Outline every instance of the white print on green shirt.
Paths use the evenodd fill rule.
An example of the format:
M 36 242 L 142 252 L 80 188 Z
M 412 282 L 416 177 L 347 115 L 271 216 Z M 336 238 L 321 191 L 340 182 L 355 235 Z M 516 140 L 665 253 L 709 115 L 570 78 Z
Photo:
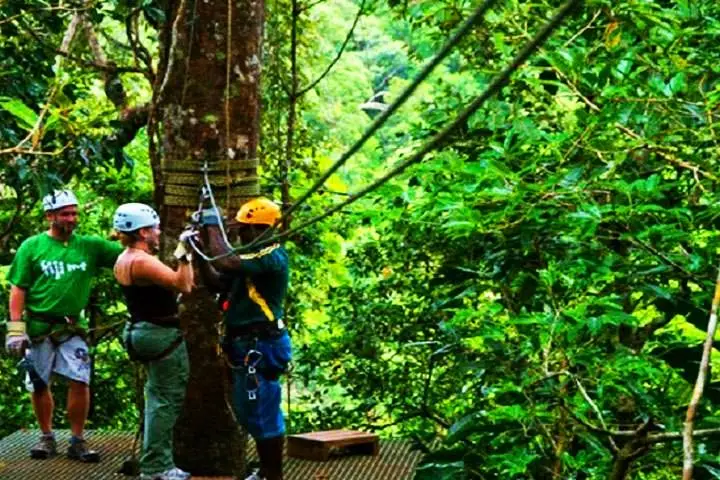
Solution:
M 87 263 L 83 261 L 82 263 L 76 264 L 67 264 L 61 261 L 49 261 L 43 260 L 39 263 L 44 274 L 49 277 L 53 277 L 58 280 L 67 272 L 72 272 L 77 270 L 86 271 L 87 267 Z

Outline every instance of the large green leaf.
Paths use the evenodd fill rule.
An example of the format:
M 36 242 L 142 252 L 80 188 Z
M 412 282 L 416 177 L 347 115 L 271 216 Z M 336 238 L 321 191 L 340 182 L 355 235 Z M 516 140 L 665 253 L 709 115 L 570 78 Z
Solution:
M 37 114 L 33 110 L 20 100 L 15 98 L 0 97 L 0 107 L 14 116 L 18 122 L 18 126 L 26 130 L 31 130 L 37 122 L 38 118 Z

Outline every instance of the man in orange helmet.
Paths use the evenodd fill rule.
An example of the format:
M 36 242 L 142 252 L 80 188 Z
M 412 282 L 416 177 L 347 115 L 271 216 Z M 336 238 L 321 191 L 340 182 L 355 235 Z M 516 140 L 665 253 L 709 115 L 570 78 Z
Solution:
M 281 386 L 279 378 L 286 370 L 291 357 L 291 343 L 283 321 L 285 296 L 288 288 L 289 272 L 287 251 L 278 243 L 259 247 L 248 253 L 228 256 L 212 263 L 201 262 L 200 271 L 207 286 L 229 294 L 224 306 L 225 334 L 223 347 L 233 367 L 233 406 L 238 421 L 255 438 L 261 469 L 251 474 L 246 480 L 283 480 L 283 451 L 285 428 L 281 405 Z M 281 214 L 279 206 L 266 198 L 256 198 L 242 205 L 236 217 L 239 236 L 244 245 L 251 243 L 279 221 Z M 212 256 L 228 252 L 219 227 L 222 220 L 216 209 L 206 209 L 199 218 L 207 234 L 206 248 Z

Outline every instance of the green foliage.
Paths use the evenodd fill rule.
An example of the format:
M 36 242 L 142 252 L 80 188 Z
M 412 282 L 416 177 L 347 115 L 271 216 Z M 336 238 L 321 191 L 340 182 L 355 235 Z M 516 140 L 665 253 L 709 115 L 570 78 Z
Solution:
M 626 3 L 612 6 L 593 1 L 552 40 L 456 137 L 452 146 L 356 205 L 342 223 L 340 250 L 327 248 L 323 227 L 313 227 L 297 252 L 295 321 L 300 348 L 294 378 L 308 390 L 301 392 L 300 429 L 345 426 L 386 429 L 385 434 L 410 434 L 428 447 L 439 434 L 444 440 L 418 473 L 418 478 L 547 478 L 550 471 L 566 477 L 599 478 L 609 475 L 614 460 L 605 435 L 587 429 L 582 422 L 619 430 L 634 429 L 648 419 L 668 431 L 680 431 L 700 352 L 696 345 L 707 322 L 718 241 L 716 231 L 717 99 L 716 53 L 708 42 L 717 37 L 717 7 L 705 2 L 694 15 L 680 4 Z M 344 176 L 354 186 L 406 155 L 476 96 L 536 29 L 549 5 L 508 2 L 490 14 L 478 35 L 488 42 L 467 42 L 380 135 L 376 152 Z M 390 21 L 387 31 L 410 46 L 409 72 L 432 54 L 461 15 L 443 2 L 418 2 Z M 633 478 L 663 478 L 678 472 L 680 451 L 677 442 L 652 448 L 632 472 Z M 715 386 L 710 386 L 700 424 L 714 424 Z M 406 82 L 388 67 L 389 100 Z M 714 451 L 715 441 L 700 441 L 700 451 Z M 690 34 L 700 20 L 709 36 Z M 704 454 L 709 473 L 718 459 Z M 304 258 L 325 255 L 320 265 Z M 341 263 L 342 276 L 327 276 Z
M 287 315 L 296 348 L 291 395 L 291 430 L 361 428 L 413 439 L 427 454 L 416 478 L 601 478 L 610 476 L 616 458 L 604 430 L 634 430 L 648 421 L 654 431 L 679 432 L 695 377 L 710 306 L 718 251 L 718 108 L 720 104 L 720 8 L 716 2 L 592 0 L 579 12 L 454 136 L 452 144 L 330 220 L 305 229 L 287 244 L 293 259 L 292 296 Z M 22 12 L 24 20 L 0 23 L 3 75 L 12 79 L 0 87 L 0 149 L 15 146 L 33 129 L 54 84 L 60 93 L 44 115 L 41 150 L 65 149 L 53 156 L 16 154 L 0 167 L 0 225 L 11 225 L 1 237 L 4 266 L 21 240 L 41 227 L 37 197 L 54 183 L 70 182 L 88 205 L 83 229 L 106 234 L 111 210 L 123 200 L 150 201 L 151 180 L 144 129 L 119 153 L 109 140 L 117 114 L 102 92 L 99 74 L 70 62 L 54 72 L 55 58 L 21 27 L 35 26 L 52 46 L 57 44 L 69 17 L 10 5 L 0 8 L 0 22 Z M 366 129 L 377 112 L 363 104 L 391 102 L 474 6 L 470 2 L 424 1 L 372 5 L 332 72 L 298 101 L 290 182 L 295 199 Z M 296 223 L 323 211 L 409 155 L 478 95 L 560 3 L 508 1 L 502 2 L 385 127 L 294 218 Z M 279 199 L 289 106 L 291 1 L 269 1 L 263 77 L 263 190 Z M 360 5 L 344 0 L 317 3 L 298 18 L 298 79 L 301 89 L 322 75 L 341 45 Z M 98 345 L 93 427 L 132 429 L 135 421 L 134 376 L 113 334 Z M 131 65 L 134 55 L 110 38 L 125 39 L 124 18 L 140 6 L 143 42 L 155 41 L 155 27 L 164 21 L 155 2 L 104 2 L 89 12 L 110 58 Z M 0 386 L 1 435 L 33 422 L 11 361 L 3 359 Z M 628 477 L 655 480 L 678 477 L 682 455 L 679 441 L 656 444 L 633 463 Z M 102 325 L 122 320 L 123 312 L 110 278 L 99 279 L 95 303 Z M 718 368 L 713 368 L 696 427 L 716 427 L 720 402 Z M 717 439 L 697 440 L 697 478 L 718 478 Z M 124 75 L 125 90 L 136 101 L 147 101 L 150 86 L 137 75 Z M 8 303 L 4 286 L 0 310 Z

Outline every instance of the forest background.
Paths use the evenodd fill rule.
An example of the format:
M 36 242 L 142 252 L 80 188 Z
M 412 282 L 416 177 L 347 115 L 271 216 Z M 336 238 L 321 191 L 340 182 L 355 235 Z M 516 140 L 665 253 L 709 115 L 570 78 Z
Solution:
M 512 78 L 510 82 L 452 135 L 451 144 L 331 218 L 303 230 L 286 242 L 293 261 L 288 321 L 297 352 L 291 373 L 290 431 L 338 428 L 371 429 L 386 437 L 408 438 L 428 454 L 417 478 L 677 478 L 682 467 L 682 442 L 672 435 L 648 442 L 648 432 L 680 432 L 697 373 L 718 263 L 720 199 L 720 3 L 713 0 L 588 0 Z M 7 318 L 7 270 L 21 241 L 45 227 L 39 200 L 49 189 L 65 184 L 76 191 L 83 205 L 80 232 L 109 236 L 113 209 L 127 201 L 154 202 L 148 132 L 143 123 L 128 126 L 116 100 L 122 90 L 124 106 L 147 104 L 153 92 L 141 69 L 113 70 L 123 86 L 113 92 L 111 70 L 98 68 L 92 38 L 116 65 L 143 65 L 145 54 L 131 46 L 134 42 L 150 53 L 158 48 L 157 25 L 167 21 L 155 0 L 112 0 L 80 3 L 6 0 L 0 6 L 0 317 Z M 289 102 L 291 0 L 267 0 L 262 69 L 262 131 L 260 149 L 261 193 L 279 200 L 286 160 L 291 198 L 297 198 L 367 129 L 477 5 L 465 0 L 323 0 L 305 2 L 296 14 L 298 81 L 309 89 L 295 102 Z M 506 0 L 498 3 L 387 124 L 294 215 L 298 222 L 321 213 L 408 156 L 476 97 L 550 16 L 561 2 Z M 118 326 L 127 316 L 117 288 L 108 273 L 97 280 L 90 309 L 98 327 L 90 428 L 134 430 L 137 420 L 137 371 L 121 348 Z M 13 359 L 0 358 L 0 437 L 33 424 L 32 410 Z M 720 441 L 711 436 L 696 439 L 696 478 L 720 478 Z M 720 427 L 720 369 L 713 367 L 695 428 Z M 61 55 L 57 52 L 72 16 L 82 10 L 95 29 Z M 295 109 L 292 158 L 286 158 L 289 110 Z M 720 354 L 713 352 L 711 367 L 720 366 Z

